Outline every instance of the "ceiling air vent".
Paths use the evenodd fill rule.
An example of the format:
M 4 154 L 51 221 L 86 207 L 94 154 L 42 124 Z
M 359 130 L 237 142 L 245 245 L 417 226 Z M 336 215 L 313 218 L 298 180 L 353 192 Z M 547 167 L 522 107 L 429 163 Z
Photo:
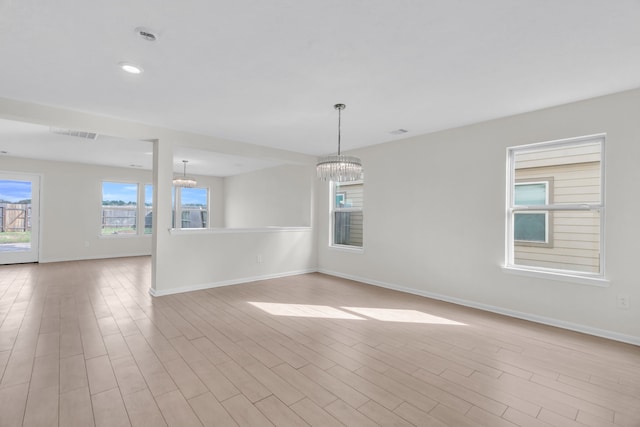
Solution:
M 136 34 L 138 34 L 144 40 L 153 42 L 156 41 L 158 36 L 155 33 L 148 29 L 143 27 L 137 27 L 135 30 Z
M 70 129 L 54 128 L 50 128 L 51 133 L 62 135 L 71 136 L 87 139 L 96 140 L 99 134 L 93 132 L 83 131 Z

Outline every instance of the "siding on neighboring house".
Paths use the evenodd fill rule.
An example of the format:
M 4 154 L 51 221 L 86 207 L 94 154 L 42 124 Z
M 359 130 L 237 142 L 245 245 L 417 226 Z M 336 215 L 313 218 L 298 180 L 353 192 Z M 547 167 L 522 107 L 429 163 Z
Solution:
M 600 174 L 600 144 L 586 143 L 578 146 L 556 148 L 530 153 L 518 153 L 515 165 L 515 183 L 539 180 L 550 180 L 549 204 L 582 203 L 599 203 L 601 179 Z M 600 220 L 598 212 L 588 211 L 554 211 L 549 213 L 550 242 L 548 246 L 514 242 L 514 260 L 516 264 L 590 272 L 600 272 Z
M 363 216 L 362 212 L 350 212 L 338 221 L 345 221 L 345 224 L 336 224 L 336 235 L 335 242 L 338 243 L 341 239 L 345 239 L 349 245 L 358 246 L 363 246 Z M 353 208 L 363 208 L 363 183 L 353 184 L 341 183 L 336 189 L 336 195 L 344 193 L 344 205 L 336 207 Z M 338 234 L 341 235 L 339 239 Z

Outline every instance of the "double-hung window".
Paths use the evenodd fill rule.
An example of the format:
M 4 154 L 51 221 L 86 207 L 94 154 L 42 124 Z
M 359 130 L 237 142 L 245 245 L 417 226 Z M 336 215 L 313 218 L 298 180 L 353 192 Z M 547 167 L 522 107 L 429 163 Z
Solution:
M 183 187 L 175 187 L 173 196 L 174 214 L 173 220 L 174 224 L 174 228 L 209 228 L 209 192 L 208 188 L 202 187 L 189 188 Z
M 144 234 L 152 234 L 153 214 L 153 185 L 147 183 L 144 187 Z
M 152 218 L 153 202 L 152 198 L 153 186 L 149 184 L 143 184 L 132 182 L 125 182 L 103 181 L 102 186 L 101 221 L 101 236 L 133 236 L 152 233 Z M 141 205 L 145 209 L 138 209 Z
M 102 184 L 101 232 L 101 235 L 122 235 L 124 234 L 133 235 L 137 234 L 138 216 L 138 183 L 113 182 L 105 181 Z
M 552 244 L 552 231 L 549 226 L 551 213 L 548 211 L 519 211 L 514 214 L 514 241 L 516 245 L 545 245 L 550 248 Z M 553 178 L 545 178 L 544 180 L 524 181 L 516 181 L 514 185 L 514 199 L 515 205 L 522 206 L 522 205 L 541 206 L 550 204 L 550 189 L 552 188 Z
M 331 203 L 331 246 L 340 247 L 363 248 L 363 198 L 364 188 L 362 180 L 352 182 L 332 182 Z
M 605 135 L 591 136 L 508 148 L 507 235 L 506 267 L 510 268 L 592 278 L 603 278 L 604 274 L 604 151 Z

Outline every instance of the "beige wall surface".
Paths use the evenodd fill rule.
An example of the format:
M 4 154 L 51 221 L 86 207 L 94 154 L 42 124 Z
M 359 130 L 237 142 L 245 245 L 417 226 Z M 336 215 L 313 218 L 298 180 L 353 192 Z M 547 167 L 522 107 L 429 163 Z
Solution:
M 361 157 L 365 171 L 364 253 L 347 253 L 328 248 L 328 183 L 317 183 L 318 263 L 320 270 L 379 284 L 553 323 L 640 343 L 640 281 L 637 270 L 640 197 L 634 197 L 640 177 L 640 121 L 636 118 L 640 107 L 640 89 L 599 98 L 366 148 L 349 153 Z M 505 259 L 506 181 L 507 147 L 595 134 L 606 133 L 605 160 L 606 190 L 605 250 L 607 287 L 603 287 L 508 274 L 502 269 Z M 630 309 L 617 308 L 617 295 L 629 296 Z

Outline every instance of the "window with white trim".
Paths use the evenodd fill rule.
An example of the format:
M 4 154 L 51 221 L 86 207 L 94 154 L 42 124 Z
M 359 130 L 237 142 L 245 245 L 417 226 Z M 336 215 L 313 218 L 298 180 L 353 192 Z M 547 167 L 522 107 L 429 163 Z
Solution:
M 153 185 L 147 183 L 144 187 L 144 234 L 152 234 L 153 214 Z
M 101 236 L 125 236 L 148 235 L 152 234 L 152 218 L 153 202 L 152 198 L 153 188 L 152 184 L 144 184 L 132 182 L 102 181 L 101 221 Z M 145 209 L 138 209 L 141 205 Z
M 102 181 L 101 227 L 101 235 L 133 235 L 137 234 L 138 217 L 138 183 L 133 183 Z
M 331 246 L 340 247 L 345 247 L 362 248 L 363 244 L 363 181 L 355 181 L 353 182 L 332 182 L 331 201 Z
M 174 228 L 209 228 L 209 189 L 205 187 L 196 187 L 192 188 L 180 187 L 174 187 L 173 198 L 173 218 Z
M 553 231 L 549 228 L 551 213 L 548 211 L 528 211 L 514 213 L 514 243 L 518 245 L 541 246 L 551 247 Z M 527 180 L 516 180 L 514 187 L 514 201 L 516 205 L 546 205 L 551 203 L 550 195 L 553 182 L 553 177 L 548 177 L 543 179 Z
M 604 170 L 604 135 L 591 136 L 508 148 L 507 235 L 506 267 L 577 276 L 602 278 L 604 274 Z

